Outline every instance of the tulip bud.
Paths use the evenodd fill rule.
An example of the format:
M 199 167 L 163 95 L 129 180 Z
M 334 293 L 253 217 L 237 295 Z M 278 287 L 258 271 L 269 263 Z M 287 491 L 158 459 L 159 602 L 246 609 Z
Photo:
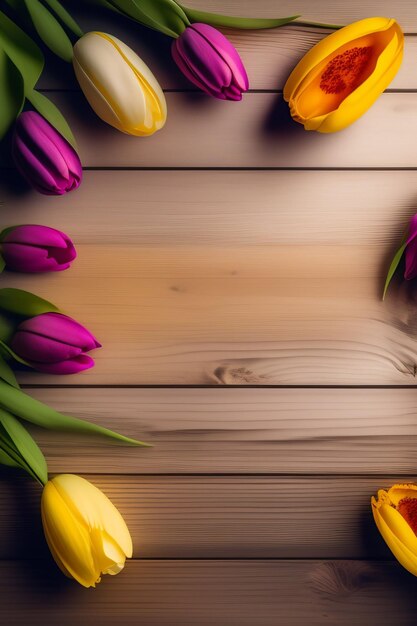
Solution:
M 118 574 L 124 567 L 126 558 L 132 557 L 133 550 L 131 536 L 124 520 L 119 512 L 109 499 L 95 486 L 81 477 L 70 474 L 61 474 L 46 483 L 43 492 L 41 503 L 42 522 L 47 543 L 56 562 L 64 574 L 75 579 L 85 587 L 93 587 L 100 582 L 102 574 Z
M 34 273 L 39 272 L 60 271 L 69 268 L 71 263 L 76 257 L 76 251 L 70 238 L 64 233 L 49 227 L 38 225 L 21 225 L 6 230 L 0 237 L 1 253 L 7 269 L 19 272 Z
M 394 555 L 404 568 L 417 577 L 417 484 L 396 484 L 387 491 L 379 490 L 376 498 L 372 496 L 371 503 L 375 523 L 383 538 Z
M 59 313 L 47 312 L 25 320 L 19 324 L 10 344 L 13 351 L 20 357 L 29 363 L 31 367 L 38 371 L 51 374 L 74 374 L 94 366 L 94 360 L 85 353 L 101 346 L 90 332 L 80 324 L 68 316 Z
M 241 100 L 243 92 L 247 91 L 249 84 L 247 74 L 240 57 L 235 48 L 221 32 L 209 25 L 201 23 L 194 23 L 185 29 L 181 35 L 172 42 L 172 55 L 179 68 L 188 79 L 206 93 L 222 100 Z
M 163 92 L 155 77 L 147 66 L 137 54 L 117 38 L 101 32 L 90 32 L 81 37 L 74 46 L 73 66 L 77 79 L 84 94 L 92 108 L 102 120 L 119 130 L 130 135 L 143 136 L 150 135 L 164 126 L 167 114 L 166 103 Z
M 62 195 L 76 188 L 81 184 L 82 176 L 82 168 L 80 160 L 74 149 L 63 136 L 40 115 L 34 111 L 26 111 L 21 113 L 16 122 L 12 142 L 12 155 L 18 170 L 31 186 L 41 193 L 48 195 Z
M 394 19 L 376 17 L 361 20 L 338 30 L 320 41 L 302 58 L 290 75 L 284 87 L 284 98 L 289 104 L 291 114 L 294 120 L 302 124 L 306 130 L 314 130 L 324 133 L 336 132 L 348 126 L 365 113 L 388 86 L 396 74 L 402 62 L 404 42 L 404 36 L 398 24 Z

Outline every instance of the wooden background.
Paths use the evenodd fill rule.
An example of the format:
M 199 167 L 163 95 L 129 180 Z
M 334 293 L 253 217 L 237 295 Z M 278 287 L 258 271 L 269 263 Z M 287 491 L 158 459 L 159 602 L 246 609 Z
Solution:
M 78 436 L 62 436 L 33 429 L 47 456 L 51 472 L 79 472 L 105 490 L 126 517 L 134 539 L 135 557 L 120 576 L 105 579 L 96 590 L 85 590 L 62 577 L 48 553 L 41 534 L 38 487 L 8 472 L 0 473 L 0 617 L 8 624 L 186 626 L 415 625 L 417 581 L 396 564 L 373 526 L 368 499 L 377 488 L 417 476 L 417 300 L 414 284 L 395 282 L 385 303 L 380 300 L 387 265 L 409 218 L 417 210 L 417 8 L 414 0 L 359 1 L 189 0 L 196 7 L 244 15 L 274 16 L 302 12 L 305 18 L 343 23 L 379 14 L 396 17 L 406 33 L 405 62 L 395 81 L 369 112 L 351 128 L 331 136 L 307 133 L 290 119 L 280 92 L 293 65 L 326 32 L 293 26 L 259 33 L 227 33 L 240 51 L 250 75 L 251 90 L 240 103 L 218 102 L 194 91 L 174 67 L 166 38 L 95 10 L 80 12 L 81 26 L 117 34 L 139 52 L 156 73 L 167 93 L 169 116 L 165 130 L 148 139 L 123 136 L 96 119 L 77 88 L 70 69 L 54 62 L 40 84 L 63 109 L 77 136 L 86 173 L 82 188 L 64 198 L 44 198 L 26 189 L 3 157 L 1 224 L 41 223 L 67 231 L 77 244 L 80 257 L 68 273 L 35 277 L 3 275 L 1 285 L 26 288 L 54 301 L 68 313 L 86 324 L 103 343 L 94 369 L 76 377 L 20 376 L 30 393 L 57 408 L 155 443 L 154 449 L 136 450 Z

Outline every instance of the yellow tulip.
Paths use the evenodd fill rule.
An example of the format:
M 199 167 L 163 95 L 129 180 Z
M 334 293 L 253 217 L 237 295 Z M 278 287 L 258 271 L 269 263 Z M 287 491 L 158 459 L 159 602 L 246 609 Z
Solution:
M 331 34 L 319 42 L 302 58 L 289 77 L 284 88 L 284 98 L 289 104 L 292 117 L 307 130 L 314 130 L 324 133 L 336 132 L 350 125 L 369 109 L 394 78 L 402 62 L 404 41 L 404 36 L 399 25 L 394 19 L 376 17 L 362 20 L 349 25 Z
M 417 484 L 396 484 L 387 491 L 379 490 L 376 498 L 371 498 L 372 511 L 376 525 L 382 536 L 394 555 L 404 568 L 417 577 Z
M 127 557 L 132 557 L 132 540 L 125 522 L 119 512 L 109 499 L 97 488 L 85 479 L 71 474 L 62 474 L 48 481 L 44 488 L 41 504 L 42 522 L 47 543 L 56 562 L 64 574 L 75 579 L 85 587 L 94 587 L 100 580 L 102 574 L 117 575 L 123 568 Z
M 110 125 L 123 132 L 131 135 L 142 136 L 150 135 L 164 126 L 167 115 L 166 101 L 162 89 L 149 68 L 135 52 L 116 37 L 100 32 L 90 32 L 81 37 L 74 46 L 73 64 L 75 73 L 81 88 L 89 103 L 98 116 Z

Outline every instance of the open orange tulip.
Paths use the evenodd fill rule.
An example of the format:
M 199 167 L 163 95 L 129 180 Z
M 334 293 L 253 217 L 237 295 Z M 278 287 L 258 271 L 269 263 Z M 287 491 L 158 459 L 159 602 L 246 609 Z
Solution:
M 417 484 L 396 484 L 387 491 L 379 490 L 376 498 L 372 496 L 371 503 L 374 519 L 378 529 L 391 551 L 404 568 L 417 577 Z
M 362 20 L 349 25 L 327 36 L 310 50 L 297 65 L 288 79 L 284 88 L 284 98 L 289 104 L 292 117 L 307 130 L 314 130 L 324 133 L 336 132 L 345 128 L 355 121 L 368 110 L 393 79 L 401 65 L 403 53 L 404 36 L 397 22 L 393 19 L 377 17 Z

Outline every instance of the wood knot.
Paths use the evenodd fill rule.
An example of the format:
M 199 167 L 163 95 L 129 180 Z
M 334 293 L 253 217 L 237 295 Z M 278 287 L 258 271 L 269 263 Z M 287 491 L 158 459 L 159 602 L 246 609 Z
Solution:
M 313 591 L 321 596 L 342 598 L 347 597 L 364 588 L 376 580 L 376 572 L 374 568 L 367 563 L 350 561 L 333 561 L 323 563 L 314 569 L 310 576 L 310 585 Z
M 244 364 L 240 365 L 234 365 L 227 364 L 216 367 L 210 377 L 211 381 L 223 385 L 253 385 L 266 384 L 268 383 L 268 379 L 267 375 L 257 373 L 252 369 Z

